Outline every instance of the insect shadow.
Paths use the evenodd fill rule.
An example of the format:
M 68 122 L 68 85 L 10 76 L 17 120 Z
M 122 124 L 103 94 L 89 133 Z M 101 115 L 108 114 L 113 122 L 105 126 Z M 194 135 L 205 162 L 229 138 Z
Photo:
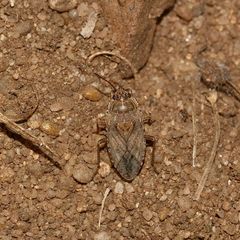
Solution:
M 155 144 L 156 142 L 155 137 L 145 134 L 144 125 L 153 123 L 150 116 L 146 116 L 139 110 L 137 101 L 135 97 L 133 97 L 132 90 L 128 88 L 123 88 L 121 85 L 107 79 L 103 76 L 95 73 L 100 79 L 108 83 L 112 87 L 111 97 L 106 114 L 105 118 L 98 119 L 97 126 L 97 133 L 105 137 L 98 141 L 97 148 L 97 152 L 98 164 L 100 161 L 100 153 L 102 149 L 107 148 L 110 159 L 119 176 L 126 181 L 131 182 L 139 173 L 144 163 L 146 148 L 148 146 L 152 147 L 152 164 L 153 164 Z M 102 55 L 109 55 L 117 57 L 126 63 L 132 71 L 135 79 L 137 78 L 137 72 L 129 60 L 119 54 L 107 51 L 102 51 L 92 54 L 88 59 L 89 63 L 96 57 Z

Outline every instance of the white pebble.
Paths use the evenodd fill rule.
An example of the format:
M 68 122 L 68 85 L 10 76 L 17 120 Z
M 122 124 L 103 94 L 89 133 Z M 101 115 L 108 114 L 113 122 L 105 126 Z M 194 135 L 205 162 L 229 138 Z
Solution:
M 111 169 L 109 165 L 110 164 L 108 164 L 104 162 L 100 162 L 100 166 L 98 172 L 99 173 L 101 177 L 105 178 L 106 177 L 110 174 L 110 169 Z
M 9 0 L 11 8 L 12 6 L 13 8 L 15 4 L 15 0 Z
M 124 191 L 124 184 L 123 186 L 122 182 L 117 182 L 114 189 L 114 193 L 118 194 L 122 194 Z
M 82 29 L 80 33 L 83 38 L 90 38 L 93 32 L 97 21 L 98 15 L 98 13 L 94 11 L 93 12 L 92 11 L 88 17 L 87 22 L 83 28 Z

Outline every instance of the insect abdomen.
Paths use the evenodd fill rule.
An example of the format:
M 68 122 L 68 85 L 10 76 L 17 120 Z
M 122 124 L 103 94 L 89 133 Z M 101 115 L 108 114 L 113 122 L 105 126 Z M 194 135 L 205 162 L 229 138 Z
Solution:
M 130 152 L 126 152 L 121 158 L 117 166 L 115 166 L 120 175 L 125 179 L 129 181 L 133 180 L 138 174 L 142 166 L 142 164 L 143 162 L 138 159 L 132 154 Z

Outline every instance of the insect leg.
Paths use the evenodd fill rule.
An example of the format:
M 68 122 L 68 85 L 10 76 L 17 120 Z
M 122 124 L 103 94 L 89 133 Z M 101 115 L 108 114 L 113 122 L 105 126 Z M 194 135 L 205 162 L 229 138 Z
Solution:
M 107 145 L 107 138 L 105 137 L 103 138 L 102 138 L 98 141 L 97 146 L 97 159 L 99 165 L 100 162 L 100 151 L 106 147 Z
M 143 119 L 143 123 L 146 124 L 151 125 L 153 122 L 152 118 L 151 120 L 151 115 L 150 114 L 146 114 Z
M 148 146 L 152 148 L 151 159 L 151 163 L 154 169 L 155 169 L 154 164 L 154 155 L 156 143 L 157 141 L 155 137 L 148 135 L 143 136 L 145 137 L 146 142 L 146 146 Z
M 100 134 L 101 132 L 106 130 L 106 124 L 107 126 L 106 121 L 106 120 L 102 118 L 99 118 L 97 121 L 97 134 Z

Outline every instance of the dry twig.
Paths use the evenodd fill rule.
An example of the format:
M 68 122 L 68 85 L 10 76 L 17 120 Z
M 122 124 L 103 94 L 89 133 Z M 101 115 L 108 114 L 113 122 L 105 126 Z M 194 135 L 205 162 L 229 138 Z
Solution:
M 111 190 L 110 188 L 107 188 L 104 194 L 103 199 L 101 205 L 99 216 L 98 227 L 100 230 L 101 224 L 102 214 L 103 212 L 105 201 L 108 195 Z
M 217 98 L 217 92 L 215 91 L 213 91 L 208 98 L 208 100 L 211 104 L 213 113 L 215 130 L 215 134 L 214 141 L 210 156 L 203 174 L 201 178 L 197 189 L 194 198 L 195 200 L 199 200 L 201 194 L 205 185 L 206 181 L 208 177 L 214 160 L 216 155 L 217 149 L 219 143 L 220 137 L 220 123 L 219 116 L 216 104 Z
M 12 120 L 11 120 L 5 116 L 0 112 L 0 123 L 4 125 L 9 131 L 14 133 L 20 136 L 24 139 L 28 141 L 43 152 L 46 156 L 48 156 L 53 163 L 59 168 L 62 169 L 62 167 L 58 160 L 59 158 L 59 157 L 55 152 L 54 154 L 53 150 L 40 140 L 39 139 L 28 132 L 23 128 L 17 124 Z

